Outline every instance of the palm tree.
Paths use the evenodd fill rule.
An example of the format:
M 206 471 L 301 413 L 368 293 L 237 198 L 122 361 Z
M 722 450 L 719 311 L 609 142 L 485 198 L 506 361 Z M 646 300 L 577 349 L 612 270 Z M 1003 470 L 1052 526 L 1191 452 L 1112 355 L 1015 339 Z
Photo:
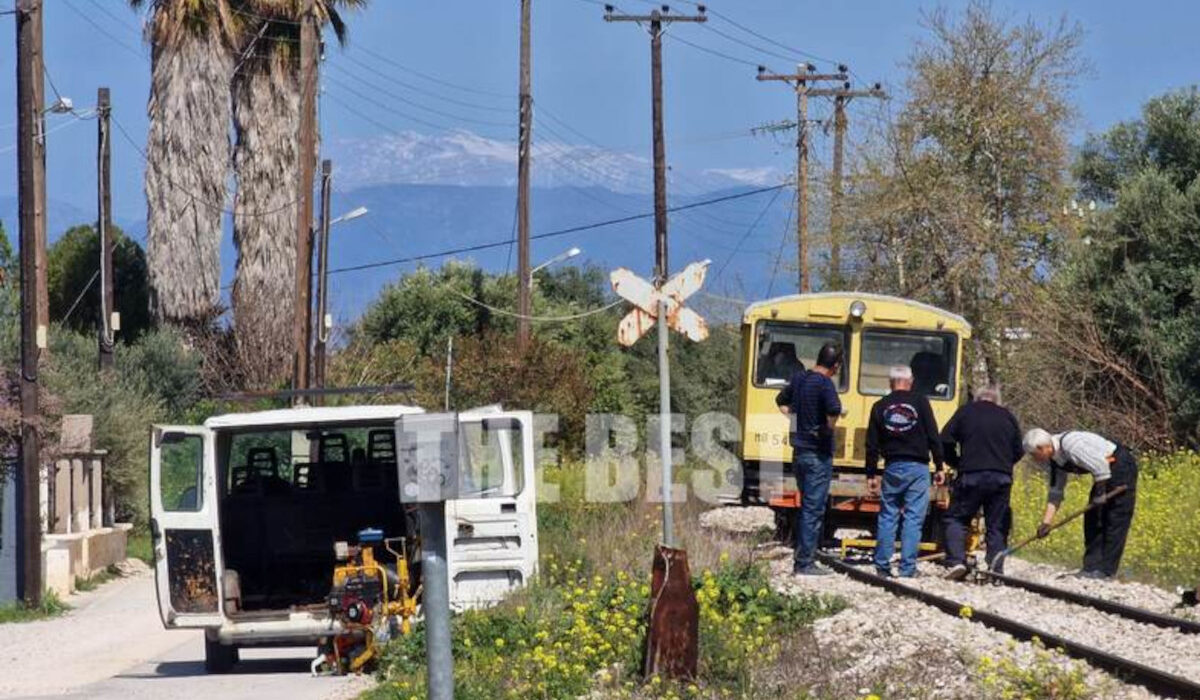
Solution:
M 301 158 L 297 136 L 300 118 L 300 85 L 299 42 L 304 0 L 243 0 L 240 7 L 242 46 L 232 84 L 233 116 L 235 128 L 234 167 L 237 189 L 234 205 L 234 240 L 238 256 L 232 299 L 238 352 L 248 385 L 264 386 L 276 382 L 292 370 L 293 336 L 293 305 L 296 269 L 296 235 L 297 171 Z M 314 8 L 319 26 L 331 25 L 340 43 L 345 43 L 346 27 L 337 10 L 364 7 L 368 0 L 316 0 Z
M 229 126 L 231 115 L 229 83 L 233 67 L 232 47 L 236 36 L 230 0 L 128 0 L 136 11 L 148 6 L 152 15 L 146 32 L 152 47 L 152 85 L 148 104 L 149 128 L 146 152 L 145 188 L 148 207 L 147 256 L 151 310 L 156 320 L 192 326 L 213 318 L 220 302 L 220 266 L 219 253 L 230 152 Z

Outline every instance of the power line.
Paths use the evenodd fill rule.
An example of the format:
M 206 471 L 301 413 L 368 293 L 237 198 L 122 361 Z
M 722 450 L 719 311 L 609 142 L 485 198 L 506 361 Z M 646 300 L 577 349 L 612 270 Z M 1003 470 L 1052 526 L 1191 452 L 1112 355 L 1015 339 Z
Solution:
M 76 8 L 72 2 L 67 2 L 63 4 L 74 13 L 80 17 L 103 35 L 122 48 L 132 53 L 140 58 L 138 59 L 147 60 L 143 52 L 131 46 L 121 39 L 115 36 L 101 25 L 95 21 L 86 13 Z
M 601 307 L 574 314 L 559 316 L 545 316 L 523 315 L 504 309 L 492 306 L 452 288 L 449 289 L 452 293 L 467 301 L 500 315 L 536 322 L 562 322 L 576 320 L 604 312 L 623 304 L 625 300 L 619 299 Z
M 508 128 L 515 126 L 513 123 L 479 119 L 441 110 L 437 108 L 427 106 L 418 102 L 397 94 L 350 71 L 333 63 L 331 67 L 364 85 L 397 101 L 437 115 L 463 122 L 486 126 L 494 126 Z
M 511 108 L 492 106 L 444 96 L 409 82 L 403 81 L 390 74 L 381 71 L 364 62 L 354 58 L 348 54 L 344 54 L 342 58 L 355 64 L 367 71 L 387 81 L 424 95 L 452 104 L 478 110 L 507 114 L 511 112 Z
M 391 66 L 434 83 L 463 92 L 498 98 L 511 99 L 516 95 L 512 93 L 501 93 L 457 84 L 422 72 L 398 62 L 366 47 L 356 44 L 358 49 Z
M 506 246 L 510 245 L 510 239 L 506 238 L 502 240 L 468 246 L 421 255 L 344 267 L 330 270 L 328 274 L 366 270 L 470 252 Z M 531 239 L 543 239 L 591 230 L 653 217 L 655 213 L 649 212 L 561 229 L 531 236 Z M 778 185 L 760 188 L 742 193 L 733 194 L 669 208 L 668 212 L 683 211 L 787 188 L 791 184 L 786 182 Z
M 720 277 L 729 264 L 738 253 L 742 245 L 746 240 L 754 231 L 778 198 L 783 189 L 778 189 L 774 193 L 766 205 L 761 211 L 739 240 L 735 248 L 717 270 L 714 277 Z

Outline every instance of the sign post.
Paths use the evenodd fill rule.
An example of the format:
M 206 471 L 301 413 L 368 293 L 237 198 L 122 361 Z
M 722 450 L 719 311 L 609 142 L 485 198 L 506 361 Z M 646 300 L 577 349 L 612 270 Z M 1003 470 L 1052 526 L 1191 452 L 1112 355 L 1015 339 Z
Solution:
M 690 264 L 679 274 L 657 287 L 625 268 L 614 270 L 610 276 L 613 289 L 618 295 L 634 304 L 634 308 L 622 319 L 618 327 L 618 342 L 628 348 L 657 323 L 660 396 L 660 421 L 659 450 L 662 474 L 663 543 L 656 548 L 652 571 L 651 602 L 643 674 L 649 676 L 660 673 L 672 678 L 694 678 L 697 670 L 698 650 L 698 606 L 691 586 L 686 551 L 676 547 L 672 499 L 673 473 L 672 466 L 669 349 L 669 328 L 696 342 L 708 337 L 708 327 L 700 315 L 683 305 L 683 301 L 701 288 L 710 260 Z

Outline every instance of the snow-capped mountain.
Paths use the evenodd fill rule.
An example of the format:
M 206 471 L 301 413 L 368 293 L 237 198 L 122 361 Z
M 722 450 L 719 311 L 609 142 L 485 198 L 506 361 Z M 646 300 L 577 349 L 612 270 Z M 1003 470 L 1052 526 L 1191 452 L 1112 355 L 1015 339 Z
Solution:
M 411 131 L 367 139 L 343 139 L 330 143 L 338 169 L 339 188 L 351 188 L 389 184 L 415 184 L 471 186 L 515 186 L 516 180 L 517 144 L 512 142 L 490 139 L 466 130 L 456 130 L 429 135 Z M 596 187 L 623 194 L 645 193 L 652 190 L 652 167 L 648 157 L 594 147 L 536 139 L 533 148 L 532 185 L 539 188 L 570 187 Z M 670 188 L 682 194 L 696 194 L 738 186 L 776 184 L 783 176 L 772 167 L 752 168 L 709 169 L 694 174 L 672 169 L 669 174 Z

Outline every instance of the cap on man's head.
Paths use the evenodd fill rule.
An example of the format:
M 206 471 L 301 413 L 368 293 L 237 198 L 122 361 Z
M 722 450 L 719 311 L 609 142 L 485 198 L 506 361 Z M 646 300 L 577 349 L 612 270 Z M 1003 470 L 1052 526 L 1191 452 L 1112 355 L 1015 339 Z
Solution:
M 817 365 L 829 369 L 831 369 L 842 362 L 843 356 L 842 349 L 837 343 L 831 342 L 826 342 L 820 349 L 817 359 Z
M 890 382 L 909 382 L 913 381 L 913 373 L 911 367 L 904 365 L 896 365 L 889 368 L 888 378 Z

